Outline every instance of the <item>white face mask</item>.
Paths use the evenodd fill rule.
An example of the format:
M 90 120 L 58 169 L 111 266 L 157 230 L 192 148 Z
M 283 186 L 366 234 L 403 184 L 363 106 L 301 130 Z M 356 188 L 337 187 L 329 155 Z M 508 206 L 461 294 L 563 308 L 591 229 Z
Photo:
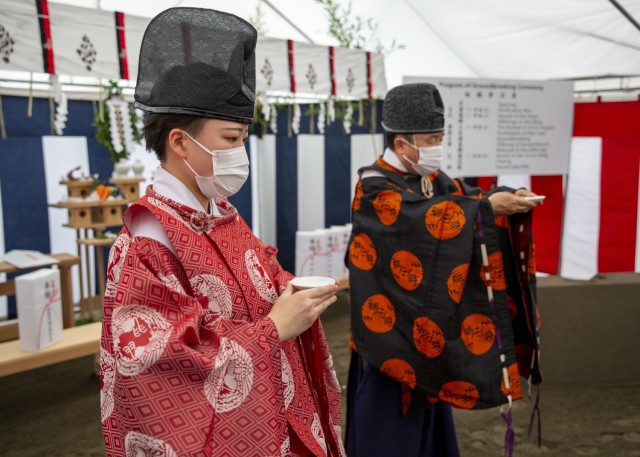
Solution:
M 239 147 L 225 150 L 209 150 L 192 137 L 186 132 L 182 131 L 202 149 L 212 157 L 213 171 L 213 175 L 208 177 L 198 175 L 185 159 L 184 160 L 189 169 L 194 173 L 199 189 L 207 198 L 211 199 L 217 197 L 228 197 L 236 194 L 247 180 L 249 173 L 249 162 L 246 150 L 244 145 Z
M 418 150 L 418 161 L 414 162 L 405 156 L 404 158 L 410 163 L 415 172 L 422 176 L 427 176 L 436 172 L 440 167 L 443 157 L 443 144 L 425 147 L 418 147 L 402 139 L 408 145 Z M 415 142 L 415 135 L 414 137 L 414 144 Z

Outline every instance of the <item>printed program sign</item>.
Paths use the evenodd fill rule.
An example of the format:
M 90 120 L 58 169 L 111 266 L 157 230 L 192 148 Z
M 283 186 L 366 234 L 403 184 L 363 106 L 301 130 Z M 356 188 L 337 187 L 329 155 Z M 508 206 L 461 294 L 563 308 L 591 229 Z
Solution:
M 470 79 L 423 77 L 404 77 L 404 83 L 428 82 L 436 85 L 442 96 L 445 108 L 445 129 L 443 171 L 452 176 L 477 176 L 505 174 L 553 175 L 565 174 L 568 170 L 569 155 L 573 121 L 573 83 L 569 81 L 535 81 Z

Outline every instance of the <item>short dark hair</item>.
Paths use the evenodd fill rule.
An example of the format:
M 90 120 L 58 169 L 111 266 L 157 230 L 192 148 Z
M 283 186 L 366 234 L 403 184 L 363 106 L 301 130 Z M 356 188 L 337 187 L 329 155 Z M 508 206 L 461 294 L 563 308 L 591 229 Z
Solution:
M 165 159 L 165 147 L 168 136 L 171 131 L 176 128 L 182 129 L 193 135 L 197 135 L 201 130 L 206 120 L 205 117 L 180 114 L 163 114 L 149 113 L 145 119 L 143 132 L 146 144 L 146 149 L 149 151 L 153 150 L 161 162 Z
M 403 138 L 408 141 L 411 142 L 411 138 L 409 137 L 413 134 L 402 133 L 388 132 L 386 132 L 386 144 L 388 149 L 394 150 L 394 141 L 396 137 L 400 137 Z

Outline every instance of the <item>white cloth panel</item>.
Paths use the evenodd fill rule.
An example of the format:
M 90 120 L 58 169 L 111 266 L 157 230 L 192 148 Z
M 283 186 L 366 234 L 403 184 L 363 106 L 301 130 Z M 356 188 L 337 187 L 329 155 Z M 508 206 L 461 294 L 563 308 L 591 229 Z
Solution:
M 251 147 L 259 157 L 258 165 L 259 185 L 259 200 L 258 205 L 260 209 L 260 216 L 259 221 L 260 227 L 259 231 L 261 240 L 272 245 L 276 245 L 277 240 L 276 197 L 276 146 L 275 135 L 264 135 L 262 139 L 255 138 L 256 148 L 252 142 Z
M 297 187 L 298 229 L 303 231 L 325 228 L 325 166 L 324 162 L 325 152 L 325 140 L 323 135 L 308 135 L 298 135 L 297 174 L 298 183 Z
M 384 55 L 377 53 L 371 53 L 371 70 L 372 92 L 373 97 L 383 99 L 387 92 L 387 87 L 384 58 Z
M 124 18 L 125 30 L 125 38 L 129 75 L 129 80 L 135 82 L 137 81 L 137 77 L 139 60 L 139 55 L 143 36 L 150 19 L 126 14 Z
M 56 203 L 67 197 L 67 187 L 59 183 L 62 177 L 66 177 L 67 172 L 77 166 L 81 166 L 83 173 L 89 173 L 89 163 L 86 137 L 74 137 L 42 136 L 47 196 L 47 203 Z M 63 225 L 68 223 L 68 213 L 66 209 L 60 208 L 48 208 L 50 247 L 52 253 L 67 253 L 77 255 L 76 231 Z M 78 304 L 80 298 L 80 292 L 78 278 L 78 266 L 74 266 L 72 275 L 73 281 L 73 301 Z M 89 249 L 90 255 L 90 265 L 94 265 L 93 260 L 93 251 Z M 105 181 L 109 177 L 101 177 Z M 85 293 L 88 289 L 84 287 Z
M 598 273 L 598 255 L 600 216 L 600 183 L 601 169 L 602 139 L 593 137 L 576 137 L 572 141 L 563 227 L 560 275 L 565 278 L 583 280 L 590 280 Z
M 329 59 L 329 52 L 328 47 L 298 42 L 294 42 L 294 67 L 297 93 L 311 93 L 323 95 L 331 95 L 331 85 Z
M 10 40 L 14 41 L 12 53 L 9 46 L 0 50 L 0 69 L 36 72 L 44 72 L 42 48 L 36 3 L 32 1 L 25 1 L 17 2 L 13 0 L 0 0 L 0 25 L 4 30 L 0 38 L 6 45 Z M 7 58 L 8 62 L 3 59 Z
M 497 186 L 505 186 L 510 187 L 514 189 L 525 188 L 531 190 L 531 175 L 499 175 L 497 181 Z
M 2 198 L 1 185 L 0 186 L 0 257 L 4 256 L 5 250 L 4 231 L 3 210 L 1 202 L 2 202 Z M 7 296 L 0 296 L 0 320 L 7 319 L 8 314 Z M 0 282 L 6 281 L 6 274 L 0 274 Z
M 52 38 L 54 49 L 56 73 L 61 74 L 119 79 L 120 71 L 114 13 L 90 8 L 78 8 L 57 3 L 49 2 L 49 8 Z
M 256 50 L 256 90 L 260 92 L 275 91 L 290 92 L 291 87 L 290 82 L 289 62 L 287 40 L 262 37 L 258 39 Z
M 355 134 L 351 136 L 351 164 L 350 168 L 351 180 L 351 201 L 355 194 L 355 186 L 359 178 L 358 173 L 359 168 L 373 164 L 376 159 L 383 153 L 383 134 L 377 134 L 373 135 L 369 134 Z
M 366 52 L 341 48 L 336 48 L 334 56 L 335 62 L 336 95 L 340 97 L 348 97 L 367 98 L 368 96 Z
M 261 182 L 259 170 L 260 170 L 259 164 L 260 156 L 258 149 L 258 137 L 252 134 L 249 138 L 249 148 L 250 172 L 249 179 L 251 183 L 251 194 L 252 230 L 256 237 L 261 238 L 261 226 L 260 222 L 261 218 L 260 195 L 261 194 L 260 190 Z

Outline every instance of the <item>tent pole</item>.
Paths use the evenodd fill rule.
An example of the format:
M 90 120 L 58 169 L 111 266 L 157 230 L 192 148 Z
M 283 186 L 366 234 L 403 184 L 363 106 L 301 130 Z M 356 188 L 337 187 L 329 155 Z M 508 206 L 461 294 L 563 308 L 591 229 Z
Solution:
M 634 18 L 634 17 L 629 14 L 622 5 L 619 4 L 617 0 L 608 0 L 633 24 L 640 32 L 640 25 Z

